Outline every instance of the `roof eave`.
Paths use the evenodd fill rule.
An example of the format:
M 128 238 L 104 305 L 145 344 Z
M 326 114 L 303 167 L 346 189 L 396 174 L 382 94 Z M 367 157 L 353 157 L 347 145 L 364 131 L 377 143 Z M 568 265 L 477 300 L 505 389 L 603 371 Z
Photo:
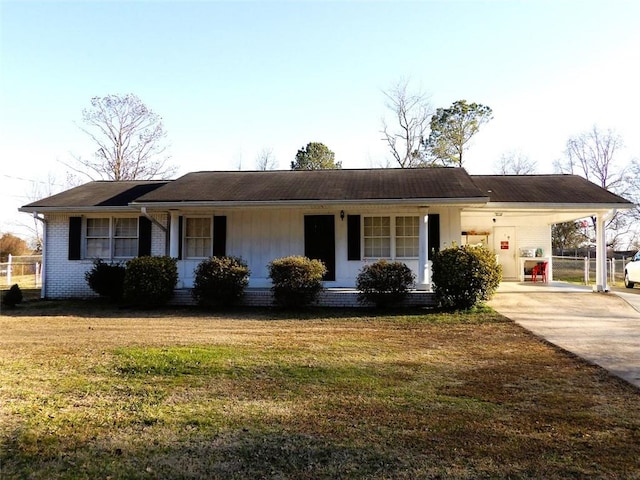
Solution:
M 36 206 L 25 206 L 18 208 L 18 212 L 29 213 L 60 213 L 65 214 L 99 212 L 113 212 L 117 213 L 122 212 L 131 212 L 133 207 L 127 206 L 84 206 L 80 207 L 76 206 L 61 207 L 43 206 L 40 207 Z
M 610 209 L 626 210 L 633 209 L 636 205 L 630 203 L 549 203 L 527 202 L 488 202 L 482 207 L 489 209 L 509 209 L 532 210 L 584 210 L 588 211 L 599 210 L 612 210 Z

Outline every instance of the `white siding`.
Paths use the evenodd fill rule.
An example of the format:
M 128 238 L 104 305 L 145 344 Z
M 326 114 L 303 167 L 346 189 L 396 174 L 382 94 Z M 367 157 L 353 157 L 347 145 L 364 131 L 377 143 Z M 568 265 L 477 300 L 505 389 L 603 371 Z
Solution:
M 247 262 L 251 271 L 250 286 L 255 287 L 271 286 L 268 277 L 268 263 L 277 258 L 292 255 L 304 255 L 304 212 L 300 210 L 281 209 L 279 210 L 248 210 L 232 212 L 227 215 L 227 255 L 241 256 Z
M 518 253 L 520 248 L 526 248 L 535 250 L 539 248 L 543 249 L 543 255 L 549 259 L 549 264 L 547 274 L 549 280 L 553 279 L 552 251 L 551 232 L 551 225 L 539 226 L 522 226 L 517 228 L 517 239 Z
M 531 227 L 525 226 L 517 227 L 517 245 L 518 249 L 523 248 L 529 248 L 534 249 L 541 248 L 543 251 L 545 256 L 550 256 L 552 251 L 551 242 L 551 227 L 549 226 L 544 227 L 540 226 L 535 226 Z

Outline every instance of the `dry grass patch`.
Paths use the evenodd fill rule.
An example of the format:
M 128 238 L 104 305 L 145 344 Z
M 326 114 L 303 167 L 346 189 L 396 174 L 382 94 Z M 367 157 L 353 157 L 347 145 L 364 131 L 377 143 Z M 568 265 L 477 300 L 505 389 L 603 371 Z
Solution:
M 186 479 L 323 478 L 640 478 L 640 397 L 638 390 L 585 363 L 534 338 L 519 327 L 496 313 L 372 315 L 368 312 L 322 311 L 293 315 L 264 310 L 242 311 L 211 315 L 193 310 L 133 311 L 112 309 L 103 305 L 35 302 L 0 317 L 0 478 L 182 478 Z

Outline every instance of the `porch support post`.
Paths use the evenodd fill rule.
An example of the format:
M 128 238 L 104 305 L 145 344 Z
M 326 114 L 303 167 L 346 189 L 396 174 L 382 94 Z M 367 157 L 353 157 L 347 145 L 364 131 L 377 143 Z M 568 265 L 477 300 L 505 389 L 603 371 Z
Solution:
M 418 277 L 416 288 L 419 290 L 425 290 L 427 291 L 431 289 L 430 280 L 430 271 L 428 257 L 428 212 L 421 212 L 419 219 L 419 240 Z
M 179 216 L 177 211 L 170 210 L 169 215 L 170 213 L 169 244 L 169 256 L 173 258 L 179 258 Z
M 609 292 L 609 287 L 607 281 L 607 265 L 606 242 L 605 222 L 607 215 L 601 212 L 596 215 L 596 283 L 594 287 L 594 291 L 599 292 Z

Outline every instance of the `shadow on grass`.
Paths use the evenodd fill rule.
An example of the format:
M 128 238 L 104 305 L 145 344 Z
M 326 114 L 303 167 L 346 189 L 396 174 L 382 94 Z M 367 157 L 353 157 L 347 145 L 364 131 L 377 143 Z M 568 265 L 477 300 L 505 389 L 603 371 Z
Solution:
M 219 319 L 239 321 L 278 321 L 289 320 L 307 321 L 330 320 L 391 320 L 408 322 L 429 320 L 441 323 L 502 323 L 509 320 L 484 305 L 467 311 L 454 311 L 431 307 L 375 308 L 367 307 L 353 308 L 331 307 L 312 307 L 291 310 L 278 307 L 230 307 L 213 309 L 194 306 L 172 306 L 144 308 L 115 305 L 101 298 L 80 300 L 35 300 L 22 303 L 13 308 L 2 308 L 1 314 L 8 317 L 63 316 L 74 316 L 86 318 L 100 318 L 127 319 L 134 318 L 157 319 Z
M 343 444 L 315 435 L 278 431 L 268 432 L 243 429 L 206 436 L 196 433 L 185 439 L 148 444 L 140 442 L 121 445 L 115 440 L 98 438 L 79 446 L 66 439 L 40 438 L 37 446 L 23 447 L 23 431 L 14 430 L 11 441 L 5 443 L 0 459 L 2 478 L 116 478 L 139 479 L 159 478 L 212 479 L 253 479 L 264 478 L 331 479 L 342 478 L 357 479 L 394 477 L 408 468 L 394 453 L 375 445 L 361 445 Z M 64 447 L 60 442 L 68 442 Z

